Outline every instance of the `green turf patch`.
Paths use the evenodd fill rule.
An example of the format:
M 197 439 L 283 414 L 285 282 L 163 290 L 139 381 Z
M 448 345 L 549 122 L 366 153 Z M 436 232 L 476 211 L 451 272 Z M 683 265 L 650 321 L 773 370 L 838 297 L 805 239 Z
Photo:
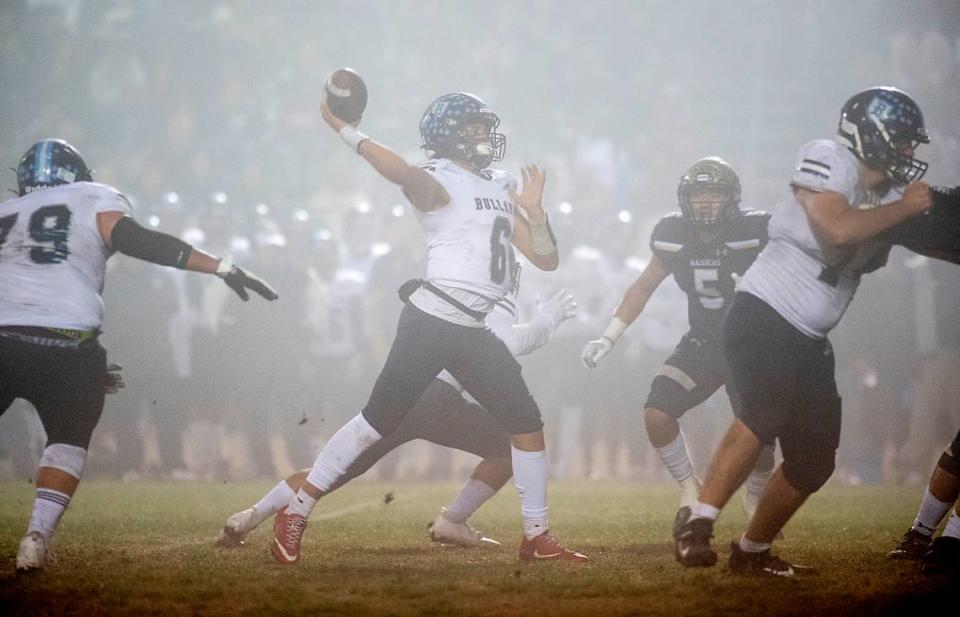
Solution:
M 914 487 L 832 487 L 814 496 L 785 530 L 786 539 L 775 548 L 783 557 L 818 567 L 819 575 L 797 580 L 762 580 L 732 576 L 723 567 L 729 542 L 743 531 L 744 521 L 738 500 L 730 504 L 717 526 L 715 545 L 721 555 L 721 565 L 707 570 L 684 570 L 673 560 L 670 530 L 678 496 L 674 486 L 613 483 L 554 483 L 551 487 L 551 525 L 565 543 L 591 556 L 590 565 L 536 564 L 526 567 L 518 564 L 519 506 L 513 490 L 503 490 L 474 517 L 473 524 L 504 544 L 499 550 L 470 550 L 430 545 L 426 525 L 458 489 L 452 484 L 357 483 L 321 501 L 304 539 L 302 562 L 294 568 L 275 565 L 269 553 L 270 521 L 254 532 L 245 547 L 235 550 L 218 549 L 212 543 L 226 516 L 253 503 L 271 484 L 129 483 L 86 482 L 82 485 L 53 542 L 58 561 L 38 576 L 13 576 L 15 550 L 29 515 L 34 488 L 26 483 L 0 483 L 0 612 L 4 615 L 386 615 L 734 615 L 741 617 L 776 615 L 838 615 L 918 613 L 942 601 L 955 608 L 960 597 L 956 581 L 925 578 L 914 564 L 888 561 L 884 555 L 912 520 L 921 491 Z M 387 504 L 383 497 L 392 490 L 395 499 Z

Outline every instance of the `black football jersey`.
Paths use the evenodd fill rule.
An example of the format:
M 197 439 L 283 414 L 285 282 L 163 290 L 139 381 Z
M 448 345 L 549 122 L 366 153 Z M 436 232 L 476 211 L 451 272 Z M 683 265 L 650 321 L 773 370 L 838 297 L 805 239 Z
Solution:
M 688 316 L 692 335 L 705 338 L 715 338 L 735 292 L 735 281 L 732 275 L 742 276 L 767 243 L 767 225 L 771 215 L 761 211 L 744 210 L 740 215 L 725 224 L 718 236 L 706 243 L 701 240 L 695 227 L 687 223 L 679 212 L 664 216 L 655 227 L 651 237 L 651 251 L 660 258 L 688 298 Z

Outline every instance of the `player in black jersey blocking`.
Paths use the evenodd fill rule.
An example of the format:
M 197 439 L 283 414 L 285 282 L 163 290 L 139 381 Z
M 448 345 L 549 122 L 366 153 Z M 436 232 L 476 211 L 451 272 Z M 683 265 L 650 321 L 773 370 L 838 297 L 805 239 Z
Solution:
M 766 244 L 768 215 L 762 211 L 740 210 L 741 185 L 738 176 L 730 165 L 718 157 L 708 157 L 696 161 L 681 178 L 678 189 L 680 212 L 665 215 L 654 229 L 651 239 L 652 256 L 647 266 L 625 293 L 607 329 L 600 338 L 588 341 L 580 359 L 591 369 L 607 354 L 624 331 L 642 312 L 652 294 L 670 274 L 688 297 L 689 329 L 653 380 L 644 408 L 644 420 L 651 443 L 671 475 L 681 486 L 681 505 L 677 520 L 686 520 L 691 504 L 696 500 L 699 487 L 678 421 L 684 413 L 703 402 L 726 382 L 725 372 L 719 344 L 719 333 L 723 318 L 733 296 L 737 277 L 743 274 Z M 744 502 L 749 517 L 773 468 L 773 449 L 769 448 L 752 475 Z

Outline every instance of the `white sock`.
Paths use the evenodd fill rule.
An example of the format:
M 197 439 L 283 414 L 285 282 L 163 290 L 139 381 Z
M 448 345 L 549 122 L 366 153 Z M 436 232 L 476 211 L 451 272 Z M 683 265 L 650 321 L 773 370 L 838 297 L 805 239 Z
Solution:
M 691 475 L 685 479 L 680 481 L 681 491 L 681 507 L 691 507 L 698 499 L 700 487 L 700 483 L 695 475 Z
M 466 483 L 454 500 L 447 506 L 443 515 L 449 521 L 455 523 L 463 523 L 484 503 L 497 492 L 484 482 L 471 478 Z
M 943 536 L 956 538 L 960 539 L 960 516 L 955 509 L 951 513 L 942 535 Z
M 701 518 L 708 519 L 712 521 L 716 521 L 720 513 L 720 509 L 697 500 L 691 507 L 691 513 L 690 520 Z
M 680 431 L 674 440 L 665 446 L 656 449 L 658 456 L 671 475 L 676 481 L 681 482 L 693 475 L 694 471 L 686 447 L 682 431 Z
M 755 542 L 746 538 L 745 533 L 739 541 L 739 547 L 742 551 L 750 553 L 759 553 L 770 549 L 772 545 L 771 543 L 767 543 Z
M 36 492 L 36 497 L 28 528 L 28 533 L 37 532 L 46 540 L 50 540 L 62 516 L 69 504 L 71 496 L 49 488 L 37 487 Z
M 929 487 L 927 487 L 916 518 L 913 524 L 912 529 L 926 536 L 931 536 L 936 530 L 943 518 L 950 509 L 953 504 L 938 500 L 930 491 Z
M 265 495 L 253 506 L 254 512 L 251 529 L 253 529 L 269 517 L 278 512 L 288 505 L 295 495 L 293 490 L 285 480 L 280 482 Z
M 309 495 L 301 488 L 293 497 L 287 505 L 286 512 L 296 514 L 308 518 L 318 500 Z
M 511 454 L 514 482 L 520 499 L 523 524 L 523 532 L 527 539 L 532 539 L 548 530 L 547 515 L 547 462 L 544 450 L 532 452 L 520 450 L 511 445 Z
M 341 477 L 345 475 L 348 467 L 367 449 L 381 439 L 381 435 L 368 423 L 361 413 L 349 421 L 334 434 L 319 453 L 306 479 L 310 484 L 324 492 L 328 492 Z
M 769 481 L 772 476 L 772 470 L 761 471 L 754 469 L 749 475 L 745 483 L 745 488 L 746 492 L 758 501 Z

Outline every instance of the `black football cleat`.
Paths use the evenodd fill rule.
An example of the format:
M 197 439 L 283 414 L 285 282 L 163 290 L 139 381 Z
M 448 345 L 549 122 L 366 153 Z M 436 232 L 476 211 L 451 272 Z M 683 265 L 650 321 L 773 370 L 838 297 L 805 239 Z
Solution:
M 688 520 L 675 529 L 675 556 L 678 562 L 687 567 L 709 567 L 717 564 L 718 556 L 711 548 L 710 541 L 713 536 L 713 521 L 703 518 L 697 518 L 692 520 Z M 682 514 L 678 512 L 678 517 Z
M 681 506 L 678 510 L 675 516 L 675 519 L 672 526 L 672 536 L 674 540 L 677 540 L 678 536 L 683 525 L 687 523 L 691 515 L 691 510 L 689 506 Z
M 931 537 L 923 534 L 911 528 L 904 534 L 893 549 L 887 553 L 888 558 L 898 560 L 912 560 L 914 561 L 922 559 L 931 546 Z
M 728 569 L 732 572 L 738 574 L 771 577 L 791 578 L 800 575 L 815 574 L 815 569 L 809 566 L 794 565 L 772 554 L 770 549 L 756 553 L 743 551 L 736 540 L 731 545 L 731 551 L 728 563 Z
M 940 536 L 931 543 L 929 551 L 922 557 L 922 570 L 925 575 L 949 575 L 960 576 L 960 539 L 947 536 Z

